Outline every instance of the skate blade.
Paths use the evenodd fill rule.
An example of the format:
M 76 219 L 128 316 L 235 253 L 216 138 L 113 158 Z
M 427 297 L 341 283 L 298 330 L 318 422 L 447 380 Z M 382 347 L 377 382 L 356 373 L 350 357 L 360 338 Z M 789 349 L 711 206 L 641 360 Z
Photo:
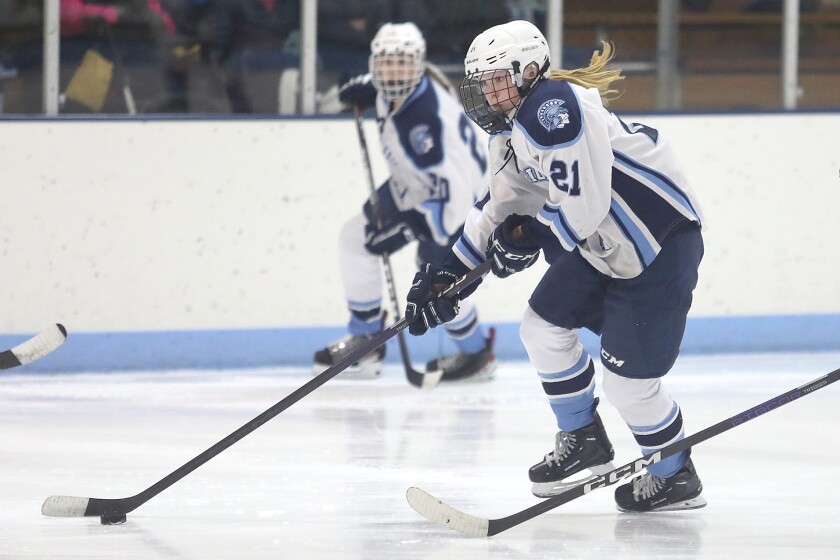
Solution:
M 475 375 L 467 379 L 470 381 L 477 382 L 485 382 L 490 381 L 494 379 L 497 368 L 497 363 L 495 360 L 492 362 L 487 364 Z
M 707 502 L 702 495 L 694 498 L 693 499 L 683 500 L 679 502 L 658 508 L 652 511 L 658 512 L 665 511 L 675 511 L 699 509 L 706 506 Z
M 544 483 L 533 483 L 532 488 L 532 494 L 537 497 L 542 498 L 548 498 L 565 492 L 584 483 L 591 481 L 600 476 L 616 469 L 611 461 L 601 465 L 597 465 L 587 469 L 591 474 L 578 479 L 571 480 L 567 479 L 559 481 Z
M 699 509 L 704 507 L 708 504 L 704 497 L 701 495 L 696 497 L 660 507 L 655 508 L 651 510 L 643 511 L 628 509 L 623 508 L 617 505 L 617 509 L 621 512 L 626 513 L 651 513 L 664 512 L 681 511 Z
M 445 374 L 442 375 L 441 381 L 448 384 L 457 383 L 469 384 L 470 383 L 481 383 L 490 381 L 494 379 L 497 367 L 497 363 L 494 361 L 484 366 L 475 373 L 467 377 L 453 378 L 447 378 Z

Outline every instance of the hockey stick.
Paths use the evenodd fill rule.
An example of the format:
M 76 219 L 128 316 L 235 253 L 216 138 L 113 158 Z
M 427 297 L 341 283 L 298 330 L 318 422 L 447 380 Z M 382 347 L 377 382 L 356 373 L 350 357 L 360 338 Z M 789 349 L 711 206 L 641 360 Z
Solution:
M 46 499 L 41 508 L 42 515 L 53 517 L 69 517 L 100 516 L 101 524 L 112 524 L 125 522 L 127 514 L 146 502 L 257 429 L 371 352 L 375 350 L 406 328 L 409 324 L 406 319 L 401 319 L 349 353 L 335 364 L 232 433 L 146 489 L 133 496 L 124 498 L 108 499 L 67 496 L 51 496 Z M 443 292 L 443 296 L 454 295 L 489 271 L 492 261 L 485 261 Z
M 398 342 L 407 380 L 413 386 L 424 389 L 434 388 L 440 381 L 444 370 L 440 370 L 424 373 L 414 370 L 408 351 L 408 347 L 404 333 L 400 332 L 398 336 Z M 362 159 L 366 172 L 370 193 L 370 203 L 379 226 L 381 226 L 381 217 L 379 213 L 377 196 L 367 144 L 362 123 L 360 106 L 357 104 L 353 106 L 355 123 L 362 155 Z M 396 293 L 391 264 L 388 253 L 382 253 L 382 259 L 386 283 L 397 321 L 401 320 L 400 306 Z
M 104 33 L 110 45 L 114 59 L 115 64 L 119 71 L 122 83 L 123 98 L 129 115 L 137 115 L 136 105 L 130 85 L 129 77 L 125 67 L 121 53 L 116 44 L 111 25 L 107 20 L 101 19 L 101 23 L 104 29 Z
M 462 512 L 444 503 L 421 489 L 414 487 L 407 489 L 407 501 L 421 515 L 434 522 L 445 525 L 451 529 L 469 536 L 478 537 L 489 537 L 521 524 L 553 509 L 585 495 L 598 488 L 610 486 L 639 472 L 644 468 L 738 426 L 824 387 L 840 379 L 839 369 L 720 422 L 670 445 L 651 455 L 645 456 L 572 488 L 564 493 L 554 496 L 526 509 L 503 518 L 487 519 Z
M 65 328 L 60 324 L 54 324 L 44 329 L 35 336 L 20 344 L 10 349 L 0 352 L 0 370 L 5 370 L 29 363 L 38 359 L 48 354 L 63 344 L 66 339 L 67 333 Z

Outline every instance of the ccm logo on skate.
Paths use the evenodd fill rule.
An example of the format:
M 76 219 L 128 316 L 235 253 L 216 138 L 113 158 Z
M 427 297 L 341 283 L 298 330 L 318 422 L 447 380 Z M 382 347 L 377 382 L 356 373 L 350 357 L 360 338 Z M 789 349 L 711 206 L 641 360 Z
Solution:
M 626 362 L 623 360 L 621 360 L 613 356 L 608 353 L 602 348 L 601 353 L 602 358 L 609 364 L 614 365 L 620 368 Z
M 583 488 L 584 494 L 591 492 L 592 490 L 614 484 L 623 479 L 639 472 L 646 466 L 659 462 L 661 457 L 661 452 L 657 452 L 647 458 L 641 458 L 634 462 L 614 470 L 607 474 L 600 476 L 585 484 Z

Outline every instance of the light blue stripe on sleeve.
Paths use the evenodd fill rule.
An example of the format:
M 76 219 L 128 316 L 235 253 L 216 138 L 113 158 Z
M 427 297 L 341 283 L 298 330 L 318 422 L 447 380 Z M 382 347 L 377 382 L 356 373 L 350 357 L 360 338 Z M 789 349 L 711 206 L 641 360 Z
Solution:
M 576 245 L 575 241 L 563 225 L 558 218 L 558 214 L 543 207 L 538 214 L 538 220 L 545 225 L 551 227 L 551 230 L 565 248 L 570 251 L 574 249 Z
M 570 224 L 568 219 L 566 218 L 561 206 L 547 203 L 543 206 L 547 211 L 555 213 L 555 217 L 554 220 L 558 227 L 558 229 L 562 228 L 574 242 L 573 245 L 579 244 L 582 240 L 581 238 Z
M 462 257 L 460 260 L 468 262 L 473 269 L 483 262 L 484 259 L 479 258 L 478 255 L 482 255 L 474 246 L 463 234 L 455 244 L 453 248 L 456 253 Z
M 642 259 L 645 266 L 649 266 L 655 258 L 657 253 L 643 233 L 638 224 L 630 217 L 616 200 L 612 198 L 611 203 L 611 209 L 614 215 L 624 230 L 636 247 Z

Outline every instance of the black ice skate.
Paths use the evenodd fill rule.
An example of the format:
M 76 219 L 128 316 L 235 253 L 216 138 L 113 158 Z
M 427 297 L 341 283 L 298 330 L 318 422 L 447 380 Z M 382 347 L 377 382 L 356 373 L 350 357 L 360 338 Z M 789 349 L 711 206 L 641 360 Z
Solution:
M 529 478 L 532 483 L 532 492 L 535 496 L 543 498 L 559 494 L 584 481 L 606 473 L 615 468 L 611 462 L 614 457 L 614 451 L 600 418 L 596 411 L 594 422 L 580 429 L 570 432 L 559 431 L 556 436 L 555 449 L 546 455 L 543 461 L 531 467 L 529 471 Z M 577 477 L 574 481 L 569 478 L 585 470 L 590 471 L 592 476 Z M 597 398 L 594 406 L 597 406 Z
M 374 335 L 368 335 L 358 336 L 348 335 L 316 352 L 314 358 L 313 374 L 318 375 L 339 361 L 349 353 L 358 347 L 370 341 Z M 371 379 L 381 376 L 382 366 L 387 347 L 383 345 L 358 361 L 341 373 L 337 377 L 348 379 Z
M 695 509 L 704 507 L 707 503 L 702 494 L 702 485 L 690 457 L 683 468 L 674 475 L 668 478 L 660 478 L 649 473 L 644 474 L 617 488 L 615 492 L 615 498 L 618 509 L 623 512 L 641 512 L 664 511 Z
M 487 381 L 492 379 L 497 365 L 493 349 L 495 336 L 495 329 L 490 327 L 484 348 L 478 352 L 473 354 L 459 353 L 434 359 L 427 363 L 426 372 L 442 371 L 440 381 Z

